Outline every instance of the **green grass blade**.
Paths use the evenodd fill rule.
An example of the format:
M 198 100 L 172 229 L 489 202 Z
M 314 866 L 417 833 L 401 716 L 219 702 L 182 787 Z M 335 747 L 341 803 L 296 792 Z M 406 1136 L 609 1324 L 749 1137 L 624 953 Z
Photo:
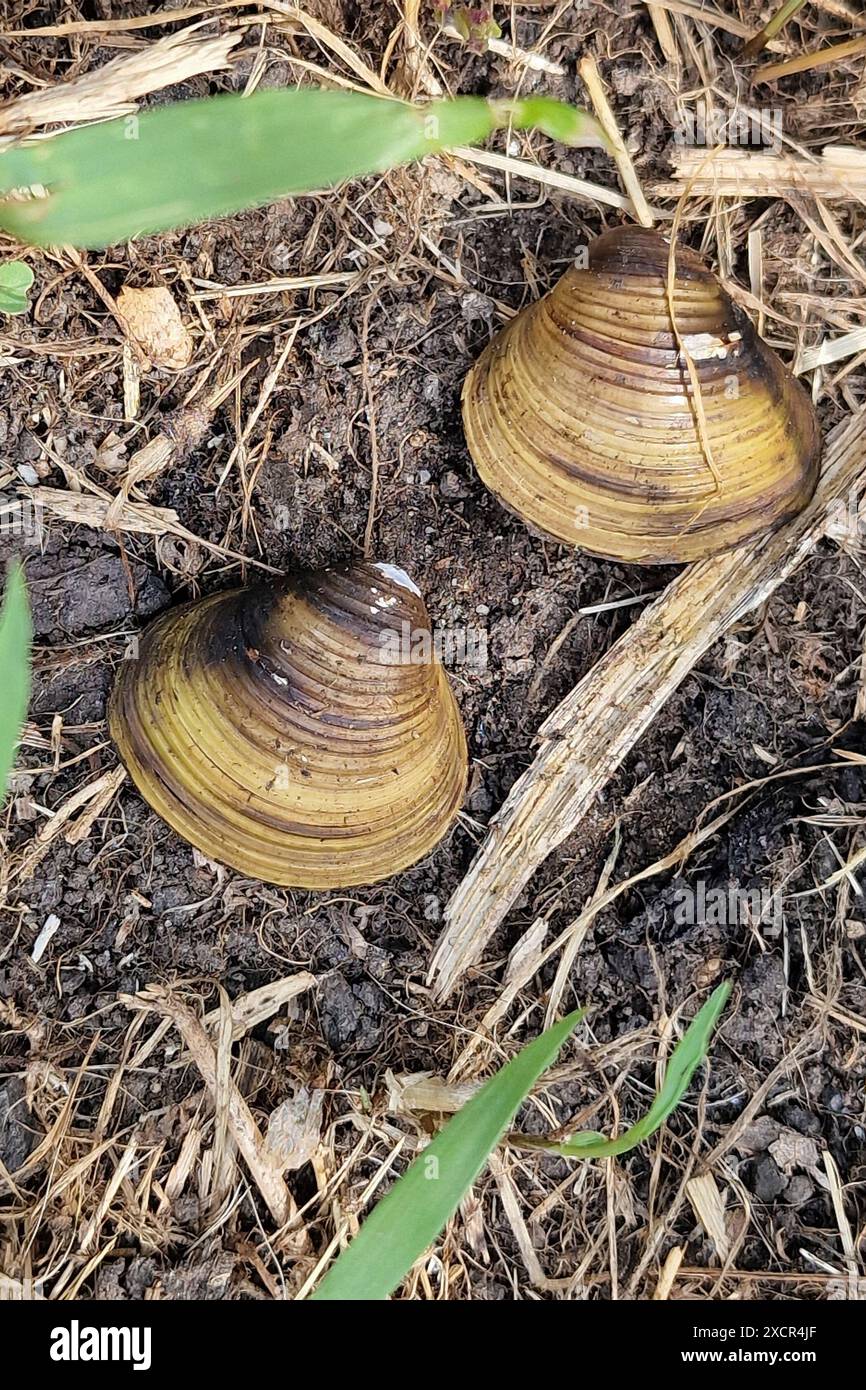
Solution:
M 28 305 L 28 292 L 34 280 L 33 270 L 27 265 L 19 260 L 0 265 L 0 313 L 8 315 L 20 314 L 26 312 Z
M 554 1061 L 563 1043 L 585 1012 L 576 1011 L 524 1047 L 448 1123 L 367 1218 L 353 1242 L 343 1251 L 311 1297 L 321 1301 L 385 1300 L 436 1237 L 456 1209 L 536 1080 Z
M 554 1143 L 534 1136 L 512 1135 L 509 1142 L 521 1147 L 540 1148 L 564 1157 L 583 1158 L 609 1157 L 627 1152 L 656 1132 L 680 1102 L 687 1090 L 696 1069 L 706 1055 L 712 1034 L 730 994 L 731 984 L 726 982 L 718 986 L 700 1010 L 670 1057 L 663 1084 L 647 1114 L 621 1136 L 612 1140 L 596 1132 L 588 1132 L 574 1136 L 564 1143 Z
M 2 675 L 2 692 L 0 696 L 0 805 L 2 803 L 27 710 L 30 683 L 29 660 L 31 629 L 29 605 L 22 569 L 17 563 L 9 572 L 3 605 L 0 611 L 0 671 Z
M 0 227 L 25 242 L 41 246 L 67 244 L 96 250 L 136 235 L 173 229 L 289 196 L 319 190 L 367 173 L 380 172 L 453 146 L 480 142 L 502 123 L 534 124 L 574 143 L 605 142 L 594 119 L 586 113 L 542 97 L 503 104 L 468 96 L 419 106 L 348 92 L 306 88 L 260 91 L 249 97 L 229 94 L 150 109 L 143 114 L 67 131 L 51 138 L 21 144 L 0 155 L 0 193 L 15 192 L 15 197 L 0 199 Z

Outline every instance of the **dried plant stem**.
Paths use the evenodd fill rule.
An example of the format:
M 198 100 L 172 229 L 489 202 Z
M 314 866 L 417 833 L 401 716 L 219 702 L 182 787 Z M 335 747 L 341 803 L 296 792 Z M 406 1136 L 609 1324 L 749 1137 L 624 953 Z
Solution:
M 242 36 L 239 32 L 213 37 L 199 37 L 194 26 L 168 36 L 131 55 L 118 58 L 77 79 L 23 94 L 0 107 L 0 136 L 27 134 L 40 127 L 67 122 L 81 123 L 88 120 L 102 120 L 133 113 L 141 97 L 185 81 L 195 76 L 220 70 L 230 66 L 230 51 L 239 43 Z
M 290 1000 L 314 987 L 316 983 L 316 977 L 307 971 L 301 971 L 295 974 L 264 985 L 233 1000 L 230 1007 L 232 1042 L 239 1041 L 253 1028 L 273 1017 Z M 218 1027 L 223 1010 L 216 1008 L 203 1015 L 202 1022 L 206 1029 Z
M 777 531 L 684 570 L 595 667 L 591 669 L 542 726 L 539 735 L 541 745 L 533 763 L 513 787 L 472 866 L 446 907 L 446 926 L 431 963 L 430 979 L 436 996 L 442 999 L 480 956 L 488 940 L 543 860 L 576 829 L 579 821 L 690 669 L 730 626 L 767 599 L 798 566 L 827 531 L 829 506 L 866 485 L 866 443 L 861 412 L 833 433 L 815 498 L 799 516 Z
M 560 190 L 580 199 L 598 204 L 611 206 L 632 213 L 636 213 L 632 200 L 619 192 L 556 170 L 548 169 L 541 165 L 492 151 L 457 146 L 450 154 L 467 163 L 496 170 Z M 655 219 L 663 219 L 670 215 L 660 209 L 651 207 L 650 212 Z
M 787 75 L 811 70 L 858 56 L 866 52 L 866 37 L 861 37 L 838 44 L 825 47 L 817 51 L 804 54 L 779 62 L 765 65 L 758 69 L 753 76 L 753 83 L 768 83 Z
M 647 0 L 647 9 L 661 49 L 666 60 L 672 65 L 679 66 L 681 60 L 672 25 L 665 9 L 651 0 Z
M 110 528 L 113 532 L 159 536 L 170 534 L 223 558 L 228 558 L 273 575 L 281 575 L 279 569 L 197 536 L 181 525 L 174 510 L 124 500 L 116 510 Z M 49 487 L 37 487 L 21 490 L 22 494 L 63 520 L 97 529 L 108 529 L 107 518 L 116 499 L 92 483 L 93 495 Z
M 784 0 L 784 2 L 768 23 L 744 46 L 743 57 L 748 58 L 756 56 L 764 47 L 768 41 L 774 37 L 804 4 L 806 0 Z
M 610 143 L 613 155 L 624 187 L 632 202 L 638 221 L 645 227 L 652 227 L 655 219 L 645 197 L 626 146 L 607 98 L 606 92 L 595 59 L 588 55 L 579 62 L 579 74 L 587 89 L 597 117 Z
M 121 1000 L 131 1008 L 154 1010 L 170 1018 L 186 1045 L 216 1105 L 218 1127 L 223 1125 L 242 1155 L 276 1225 L 281 1227 L 297 1214 L 296 1207 L 281 1174 L 269 1159 L 262 1135 L 246 1101 L 231 1076 L 218 1068 L 217 1054 L 201 1020 L 163 988 L 154 984 L 134 997 L 121 996 Z M 231 1038 L 231 1013 L 226 1009 L 228 1042 Z
M 746 24 L 734 17 L 723 13 L 704 2 L 690 3 L 690 0 L 651 0 L 651 4 L 644 0 L 633 0 L 633 4 L 642 6 L 645 2 L 649 10 L 662 11 L 678 15 L 711 28 L 747 39 L 752 32 L 752 26 Z M 770 51 L 787 52 L 789 47 L 784 41 L 774 40 L 765 45 Z

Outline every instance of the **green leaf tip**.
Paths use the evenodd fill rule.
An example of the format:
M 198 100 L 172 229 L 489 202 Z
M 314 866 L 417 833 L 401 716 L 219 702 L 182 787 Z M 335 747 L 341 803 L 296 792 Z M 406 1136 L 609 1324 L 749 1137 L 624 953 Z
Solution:
M 596 1132 L 579 1133 L 560 1143 L 533 1136 L 515 1134 L 509 1135 L 509 1142 L 516 1147 L 539 1149 L 568 1158 L 600 1158 L 616 1156 L 627 1152 L 648 1139 L 658 1130 L 681 1101 L 686 1092 L 696 1069 L 706 1055 L 711 1036 L 733 988 L 730 982 L 724 982 L 716 988 L 697 1014 L 670 1057 L 662 1085 L 646 1115 L 616 1139 L 609 1139 Z
M 550 138 L 569 147 L 598 147 L 610 152 L 610 145 L 607 135 L 597 120 L 585 110 L 544 96 L 534 96 L 510 101 L 499 101 L 494 103 L 499 113 L 499 124 L 512 124 L 519 129 L 537 129 Z

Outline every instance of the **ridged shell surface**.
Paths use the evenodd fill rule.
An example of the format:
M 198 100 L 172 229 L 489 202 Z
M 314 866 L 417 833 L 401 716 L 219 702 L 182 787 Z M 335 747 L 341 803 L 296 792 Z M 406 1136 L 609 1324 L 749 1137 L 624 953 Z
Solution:
M 461 721 L 446 675 L 436 659 L 413 661 L 419 649 L 430 655 L 431 644 L 412 640 L 430 628 L 420 592 L 402 571 L 390 565 L 360 564 L 219 595 L 171 611 L 149 626 L 140 641 L 138 658 L 121 666 L 110 705 L 110 729 L 126 767 L 143 796 L 167 823 L 206 856 L 268 883 L 327 889 L 376 882 L 412 864 L 433 848 L 454 820 L 462 800 L 467 774 L 466 743 Z
M 688 562 L 725 550 L 795 514 L 809 500 L 817 481 L 821 437 L 809 397 L 695 253 L 678 248 L 673 296 L 675 332 L 667 286 L 669 243 L 652 230 L 630 227 L 608 232 L 591 244 L 587 269 L 571 268 L 544 298 L 525 309 L 492 341 L 468 376 L 463 393 L 463 417 L 468 447 L 482 480 L 503 503 L 538 531 L 602 557 L 647 564 Z M 686 355 L 690 358 L 700 386 L 701 421 Z

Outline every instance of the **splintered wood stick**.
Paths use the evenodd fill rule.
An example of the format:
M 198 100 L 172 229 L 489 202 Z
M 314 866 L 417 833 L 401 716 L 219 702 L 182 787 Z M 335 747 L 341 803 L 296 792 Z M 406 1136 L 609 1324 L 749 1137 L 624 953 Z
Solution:
M 866 412 L 861 411 L 838 428 L 828 440 L 822 474 L 814 498 L 800 515 L 776 531 L 685 569 L 558 706 L 539 731 L 540 748 L 532 764 L 514 785 L 469 870 L 446 907 L 446 926 L 431 961 L 430 980 L 436 998 L 445 997 L 480 957 L 491 936 L 540 865 L 573 832 L 597 796 L 687 674 L 728 628 L 766 600 L 795 570 L 831 526 L 840 506 L 866 486 Z
M 725 148 L 710 152 L 685 146 L 677 148 L 672 155 L 674 180 L 655 184 L 651 193 L 656 197 L 680 197 L 687 187 L 691 197 L 787 197 L 795 193 L 847 201 L 862 201 L 866 196 L 866 151 L 843 145 L 826 146 L 820 156 L 812 159 L 800 156 L 754 152 L 739 148 Z

